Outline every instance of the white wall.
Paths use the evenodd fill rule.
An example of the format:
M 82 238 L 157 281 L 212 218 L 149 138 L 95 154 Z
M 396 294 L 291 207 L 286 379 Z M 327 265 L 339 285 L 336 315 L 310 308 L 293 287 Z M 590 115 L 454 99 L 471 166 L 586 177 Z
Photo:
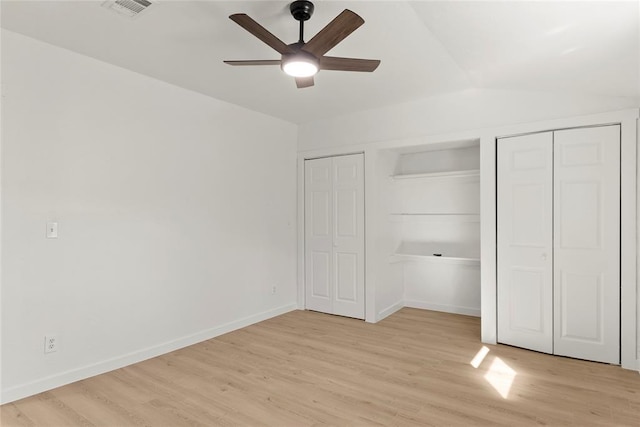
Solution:
M 296 126 L 12 33 L 2 30 L 2 242 L 2 336 L 2 401 L 7 401 L 159 354 L 295 308 L 296 298 Z M 44 334 L 58 334 L 59 351 L 44 355 Z M 59 239 L 45 239 L 45 222 L 59 221 Z
M 375 292 L 371 292 L 375 314 L 371 320 L 378 321 L 391 314 L 404 306 L 404 267 L 402 263 L 389 263 L 392 257 L 402 241 L 402 223 L 390 221 L 390 214 L 396 204 L 395 200 L 394 183 L 390 178 L 394 173 L 398 162 L 399 154 L 390 150 L 377 153 L 370 152 L 369 154 L 376 157 L 375 165 L 376 171 L 368 171 L 374 175 L 375 188 L 368 188 L 369 194 L 374 193 L 377 202 L 373 207 L 374 211 L 366 212 L 366 217 L 370 226 L 365 232 L 365 238 L 373 241 L 373 254 L 367 253 L 367 263 L 366 268 L 373 273 L 367 275 L 366 286 L 375 286 Z M 371 233 L 371 228 L 375 229 L 376 233 Z
M 516 91 L 505 91 L 481 89 L 473 89 L 465 91 L 433 97 L 393 106 L 355 113 L 334 118 L 307 123 L 300 126 L 299 135 L 299 150 L 303 151 L 350 145 L 356 145 L 423 137 L 427 135 L 447 134 L 469 130 L 575 116 L 629 108 L 640 107 L 640 99 L 631 97 L 611 97 Z

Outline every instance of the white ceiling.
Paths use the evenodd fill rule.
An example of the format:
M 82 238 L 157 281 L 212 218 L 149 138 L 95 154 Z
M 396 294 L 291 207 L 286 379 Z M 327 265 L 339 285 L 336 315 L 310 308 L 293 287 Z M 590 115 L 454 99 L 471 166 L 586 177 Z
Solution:
M 317 1 L 314 15 L 305 25 L 305 39 L 309 39 L 346 7 L 364 17 L 365 24 L 331 51 L 329 55 L 381 59 L 382 63 L 374 73 L 323 71 L 316 76 L 316 86 L 297 90 L 293 79 L 283 74 L 279 67 L 232 67 L 222 63 L 223 59 L 278 59 L 280 55 L 227 18 L 232 13 L 246 13 L 288 44 L 297 41 L 298 27 L 288 10 L 288 1 L 175 1 L 159 0 L 144 14 L 132 19 L 102 8 L 102 1 L 3 1 L 1 5 L 2 27 L 55 45 L 217 98 L 296 123 L 473 88 L 549 91 L 618 96 L 640 97 L 640 10 L 638 1 L 558 1 L 554 2 L 488 1 Z

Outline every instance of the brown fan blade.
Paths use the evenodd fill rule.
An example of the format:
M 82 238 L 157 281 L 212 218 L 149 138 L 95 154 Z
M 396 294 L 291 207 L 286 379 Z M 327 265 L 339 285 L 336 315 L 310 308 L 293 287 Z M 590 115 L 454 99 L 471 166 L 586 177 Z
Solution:
M 266 65 L 281 65 L 281 60 L 225 60 L 224 63 L 234 66 L 245 66 Z
M 324 56 L 320 58 L 320 69 L 325 70 L 350 71 L 365 72 L 373 72 L 379 65 L 381 61 L 380 60 L 360 59 L 352 58 L 330 57 Z
M 246 30 L 281 54 L 288 54 L 293 52 L 286 44 L 246 14 L 233 14 L 228 17 Z
M 312 76 L 308 77 L 299 77 L 295 78 L 297 88 L 303 88 L 310 87 L 314 85 L 314 78 L 315 77 Z
M 328 24 L 301 48 L 301 49 L 318 57 L 322 56 L 363 24 L 364 20 L 360 16 L 349 10 L 346 9 Z

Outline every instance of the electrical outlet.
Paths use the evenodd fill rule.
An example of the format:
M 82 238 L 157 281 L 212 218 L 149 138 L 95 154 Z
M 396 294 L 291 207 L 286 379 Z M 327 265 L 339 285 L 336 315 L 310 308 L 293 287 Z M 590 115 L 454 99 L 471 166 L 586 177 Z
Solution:
M 271 294 L 274 295 L 275 295 L 277 291 L 277 287 L 275 285 L 272 287 Z
M 47 225 L 46 237 L 50 239 L 57 239 L 58 237 L 58 223 L 56 222 L 47 222 L 46 227 Z
M 45 338 L 44 353 L 49 353 L 57 351 L 58 347 L 58 343 L 57 336 L 55 335 L 46 335 Z

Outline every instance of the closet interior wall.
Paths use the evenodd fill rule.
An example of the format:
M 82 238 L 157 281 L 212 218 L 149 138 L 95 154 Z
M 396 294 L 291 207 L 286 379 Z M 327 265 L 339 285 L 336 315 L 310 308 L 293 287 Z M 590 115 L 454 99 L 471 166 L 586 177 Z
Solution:
M 390 150 L 382 154 L 381 173 L 386 174 L 385 181 L 380 181 L 380 206 L 387 219 L 388 240 L 386 244 L 388 260 L 387 276 L 394 280 L 399 280 L 404 291 L 404 306 L 479 316 L 480 302 L 479 153 L 479 141 L 473 140 L 419 146 Z

